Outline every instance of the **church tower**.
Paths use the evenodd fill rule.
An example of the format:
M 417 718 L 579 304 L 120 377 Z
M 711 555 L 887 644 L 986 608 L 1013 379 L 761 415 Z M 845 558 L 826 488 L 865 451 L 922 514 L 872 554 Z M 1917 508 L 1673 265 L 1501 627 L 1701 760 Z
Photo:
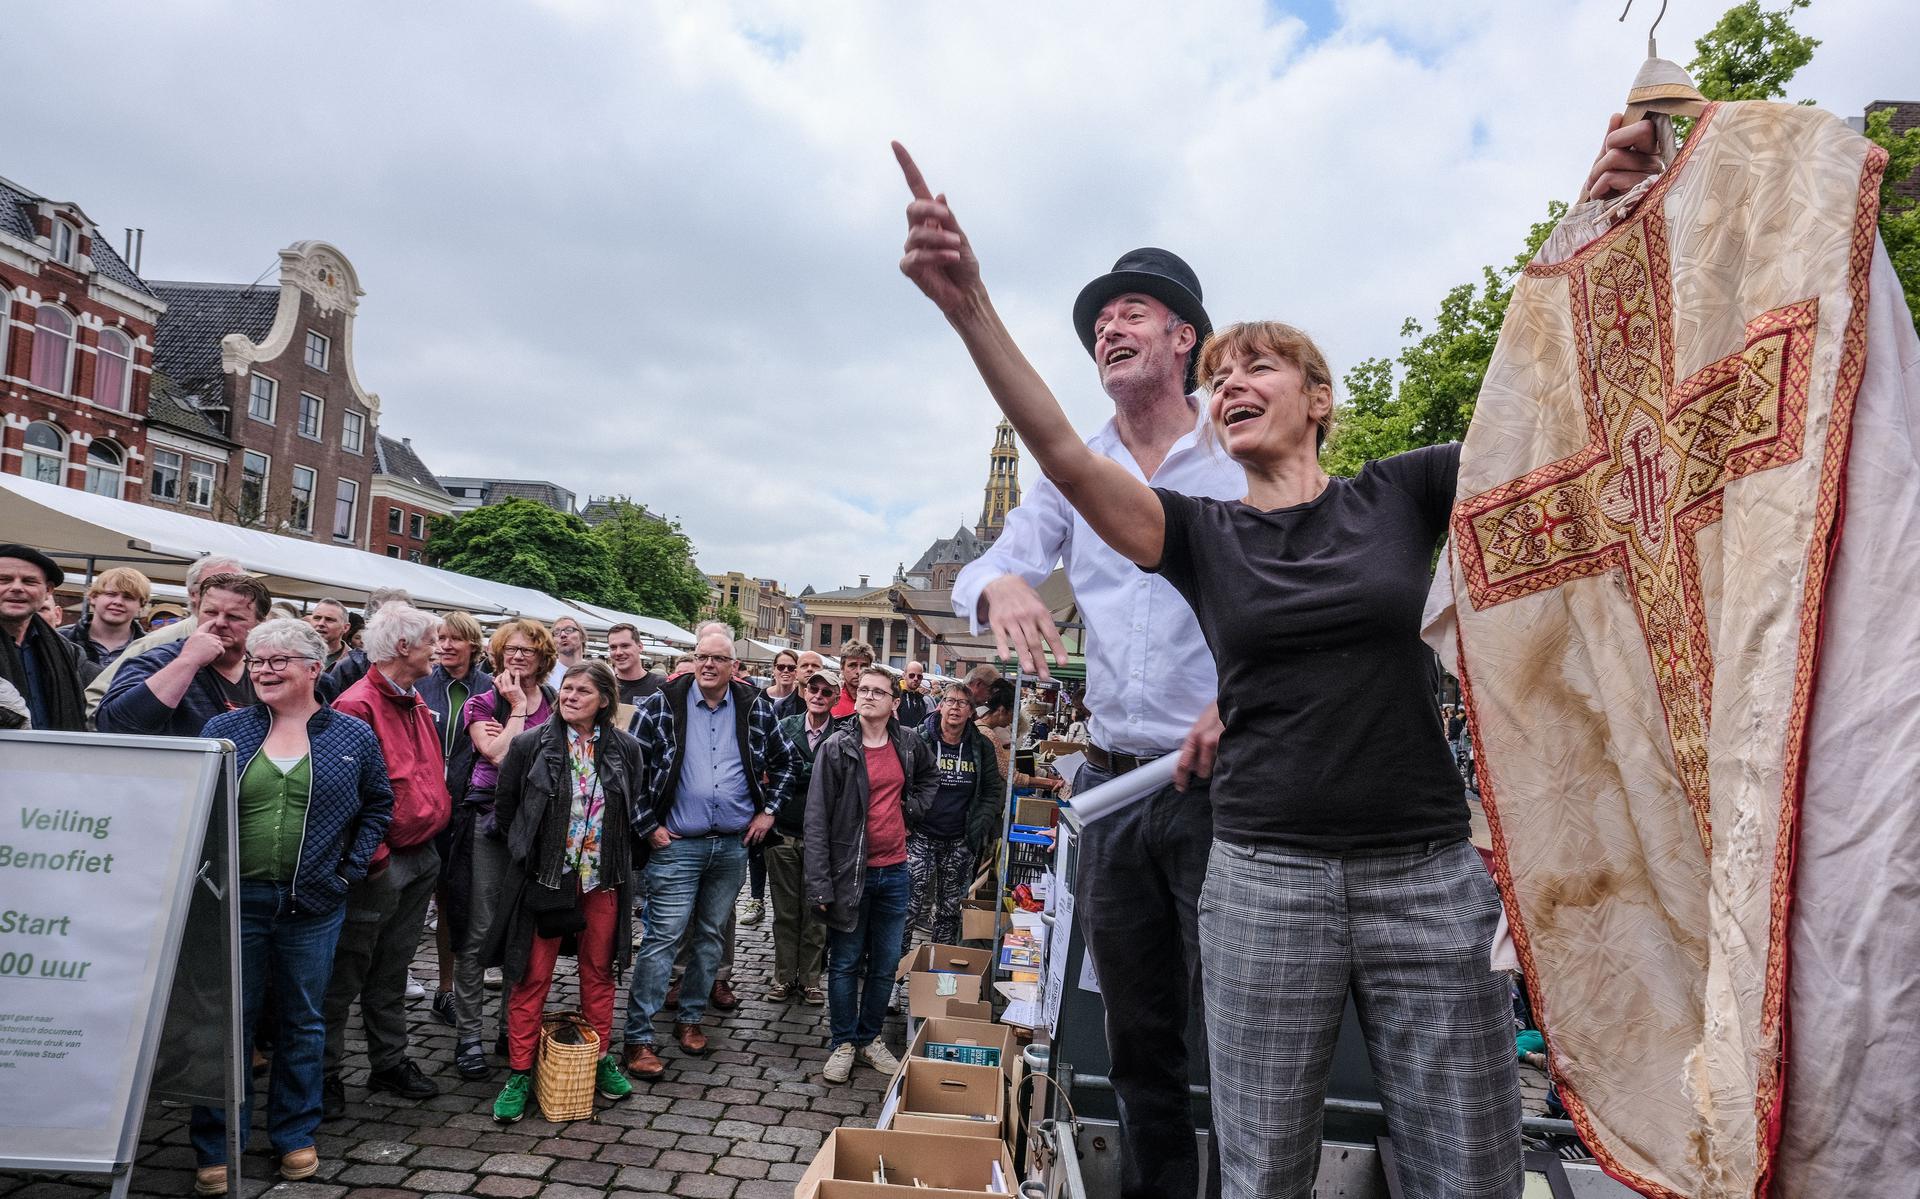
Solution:
M 998 537 L 1003 528 L 1006 515 L 1021 502 L 1018 472 L 1018 454 L 1014 431 L 1010 423 L 1003 419 L 996 427 L 994 444 L 991 451 L 982 512 L 974 534 L 989 544 Z

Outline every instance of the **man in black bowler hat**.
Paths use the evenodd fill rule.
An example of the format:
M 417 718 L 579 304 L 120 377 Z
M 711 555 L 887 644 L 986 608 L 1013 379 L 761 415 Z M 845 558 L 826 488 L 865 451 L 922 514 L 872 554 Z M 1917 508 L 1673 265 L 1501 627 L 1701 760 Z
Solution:
M 1035 589 L 1057 564 L 1065 562 L 1087 631 L 1089 751 L 1074 786 L 1079 792 L 1170 753 L 1183 754 L 1179 783 L 1085 827 L 1075 882 L 1076 912 L 1102 987 L 1112 1079 L 1120 1107 L 1124 1199 L 1192 1199 L 1203 1178 L 1188 1090 L 1192 1073 L 1205 1077 L 1206 1052 L 1196 908 L 1213 835 L 1207 780 L 1220 733 L 1213 662 L 1190 608 L 1159 576 L 1145 574 L 1090 533 L 1051 483 L 1043 480 L 1007 518 L 1003 534 L 955 580 L 955 613 L 992 628 L 1003 659 L 1017 653 L 1025 671 L 1044 673 L 1047 649 L 1064 664 L 1064 651 L 1050 611 Z M 1246 492 L 1245 475 L 1205 432 L 1205 405 L 1192 395 L 1198 349 L 1211 330 L 1198 277 L 1184 260 L 1163 248 L 1131 250 L 1082 289 L 1072 308 L 1073 327 L 1093 359 L 1115 415 L 1087 444 L 1155 485 L 1194 495 L 1236 499 Z M 1205 1194 L 1220 1194 L 1217 1150 L 1204 1163 Z

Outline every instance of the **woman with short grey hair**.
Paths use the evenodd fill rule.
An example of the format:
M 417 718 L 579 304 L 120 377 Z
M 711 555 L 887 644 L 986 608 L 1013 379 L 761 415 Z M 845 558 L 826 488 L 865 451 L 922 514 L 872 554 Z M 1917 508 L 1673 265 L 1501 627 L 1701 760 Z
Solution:
M 366 723 L 320 704 L 314 690 L 328 649 L 319 634 L 301 619 L 263 621 L 248 634 L 245 661 L 258 702 L 208 720 L 203 735 L 232 741 L 236 748 L 243 1028 L 253 1034 L 270 972 L 278 1004 L 278 1033 L 269 1082 L 268 1134 L 285 1180 L 309 1178 L 319 1169 L 314 1134 L 321 1120 L 325 1024 L 322 1012 L 350 884 L 364 877 L 389 824 L 393 797 L 380 744 Z M 224 1113 L 220 1108 L 195 1107 L 190 1134 L 197 1158 L 196 1195 L 221 1195 L 228 1190 Z M 242 1145 L 251 1121 L 251 1086 L 242 1113 Z

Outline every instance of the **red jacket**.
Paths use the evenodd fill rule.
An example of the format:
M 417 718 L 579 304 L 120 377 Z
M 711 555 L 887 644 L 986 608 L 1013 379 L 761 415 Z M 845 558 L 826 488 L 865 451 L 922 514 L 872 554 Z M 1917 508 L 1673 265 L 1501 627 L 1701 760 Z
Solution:
M 333 707 L 372 726 L 386 760 L 393 792 L 392 818 L 377 860 L 382 859 L 388 848 L 405 849 L 427 842 L 450 823 L 451 801 L 446 784 L 442 744 L 429 707 L 416 692 L 400 691 L 374 666 L 366 675 L 347 688 L 333 703 Z

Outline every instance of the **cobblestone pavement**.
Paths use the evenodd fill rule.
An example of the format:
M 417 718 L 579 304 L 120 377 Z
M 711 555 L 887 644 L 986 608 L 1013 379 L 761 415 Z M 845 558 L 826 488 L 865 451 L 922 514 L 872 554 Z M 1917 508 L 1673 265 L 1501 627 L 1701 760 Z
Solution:
M 365 1090 L 366 1061 L 357 1019 L 349 1031 L 346 1117 L 321 1127 L 319 1173 L 300 1183 L 277 1182 L 260 1112 L 243 1162 L 245 1199 L 411 1199 L 463 1195 L 524 1199 L 629 1199 L 667 1195 L 696 1199 L 785 1199 L 828 1131 L 843 1124 L 871 1126 L 885 1080 L 862 1064 L 843 1087 L 820 1083 L 826 1036 L 825 1008 L 762 1001 L 771 962 L 770 921 L 737 930 L 735 986 L 743 1003 L 732 1013 L 709 1012 L 704 1025 L 714 1044 L 706 1058 L 687 1058 L 671 1045 L 670 1013 L 656 1022 L 668 1075 L 616 1104 L 601 1100 L 596 1120 L 555 1125 L 538 1118 L 536 1104 L 519 1124 L 498 1126 L 490 1115 L 505 1067 L 489 1081 L 465 1082 L 452 1070 L 453 1032 L 431 1018 L 427 999 L 410 1004 L 414 1061 L 443 1089 L 439 1097 L 418 1103 Z M 132 1195 L 141 1199 L 191 1195 L 194 1157 L 187 1139 L 186 1110 L 155 1104 L 147 1112 Z M 7 1199 L 92 1199 L 107 1194 L 105 1183 L 89 1176 L 0 1176 L 0 1197 Z M 563 959 L 547 1006 L 554 1009 L 578 1005 L 571 962 Z M 1544 1110 L 1545 1074 L 1522 1065 L 1523 1111 Z M 426 932 L 413 976 L 431 989 L 437 976 L 433 932 Z M 885 1037 L 897 1052 L 903 1044 L 903 1021 L 893 1017 Z M 627 998 L 624 984 L 616 994 L 616 1038 Z M 264 1110 L 264 1079 L 255 1090 Z
M 538 1118 L 536 1104 L 519 1124 L 498 1126 L 489 1113 L 506 1070 L 498 1068 L 492 1081 L 466 1082 L 452 1069 L 453 1032 L 432 1019 L 427 999 L 410 1004 L 414 1061 L 442 1088 L 442 1095 L 419 1103 L 365 1090 L 367 1066 L 357 1020 L 349 1033 L 346 1118 L 321 1127 L 319 1174 L 301 1183 L 275 1182 L 261 1111 L 242 1165 L 247 1180 L 239 1194 L 280 1199 L 405 1199 L 449 1195 L 583 1199 L 669 1195 L 698 1199 L 786 1199 L 828 1131 L 843 1124 L 871 1125 L 885 1080 L 863 1064 L 843 1086 L 822 1085 L 818 1075 L 825 1058 L 826 1008 L 763 1001 L 771 956 L 770 921 L 738 929 L 734 984 L 743 1003 L 734 1013 L 709 1012 L 704 1025 L 714 1046 L 705 1058 L 688 1058 L 671 1045 L 670 1013 L 657 1023 L 668 1074 L 616 1104 L 601 1100 L 596 1120 L 555 1125 Z M 191 1195 L 194 1157 L 187 1139 L 186 1109 L 149 1106 L 132 1193 L 141 1197 Z M 37 1199 L 90 1199 L 108 1193 L 102 1181 L 87 1176 L 0 1176 L 0 1196 Z M 548 1008 L 577 1005 L 571 962 L 563 959 Z M 413 975 L 431 989 L 438 977 L 432 931 L 426 933 Z M 885 1037 L 898 1051 L 904 1030 L 895 1016 Z M 614 1015 L 617 1038 L 627 996 L 621 986 Z M 265 1108 L 263 1079 L 256 1092 Z

